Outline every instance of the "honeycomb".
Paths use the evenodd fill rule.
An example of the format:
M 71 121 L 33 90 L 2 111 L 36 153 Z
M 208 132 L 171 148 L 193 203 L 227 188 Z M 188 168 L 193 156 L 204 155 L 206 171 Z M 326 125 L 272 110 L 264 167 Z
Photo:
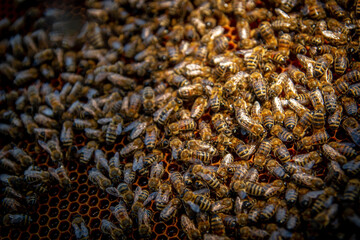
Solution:
M 88 178 L 87 173 L 93 166 L 93 161 L 86 166 L 80 164 L 76 161 L 69 161 L 65 165 L 72 183 L 72 190 L 67 192 L 58 186 L 52 186 L 48 195 L 42 195 L 36 208 L 30 210 L 29 215 L 32 217 L 33 221 L 29 226 L 21 228 L 9 228 L 0 226 L 0 233 L 1 239 L 73 239 L 74 234 L 71 225 L 72 217 L 76 214 L 80 214 L 85 221 L 87 227 L 90 231 L 90 239 L 106 239 L 106 236 L 102 234 L 100 227 L 101 219 L 109 219 L 114 223 L 115 219 L 111 214 L 109 208 L 118 204 L 119 199 L 94 186 Z M 151 218 L 153 227 L 151 238 L 156 240 L 169 239 L 173 240 L 178 239 L 183 239 L 187 236 L 182 230 L 179 218 L 173 218 L 168 222 L 163 223 L 160 219 L 160 211 L 156 210 L 153 200 L 149 207 L 153 213 Z M 49 155 L 34 142 L 30 139 L 25 139 L 18 144 L 18 147 L 22 148 L 35 160 L 38 166 L 44 169 L 48 167 L 56 167 Z M 0 19 L 7 16 L 12 22 L 26 11 L 24 9 L 18 10 L 13 1 L 7 0 L 0 0 Z M 169 174 L 174 171 L 183 171 L 182 166 L 175 162 L 170 160 L 171 151 L 166 150 L 165 157 L 161 162 L 164 164 L 165 172 L 162 178 L 163 182 L 170 182 Z M 235 21 L 232 21 L 230 25 L 223 26 L 225 30 L 225 35 L 229 40 L 229 51 L 234 51 L 239 50 L 238 43 L 239 39 L 235 25 Z M 127 139 L 125 137 L 113 146 L 102 144 L 101 148 L 105 153 L 108 160 L 127 143 Z M 79 149 L 85 145 L 88 141 L 84 134 L 79 132 L 75 132 L 74 143 L 75 147 Z M 332 132 L 331 139 L 337 142 L 348 141 L 345 134 L 341 128 L 339 131 Z M 134 190 L 138 185 L 142 188 L 147 188 L 148 178 L 137 175 L 133 188 Z M 65 83 L 60 78 L 51 80 L 51 86 L 55 89 L 60 90 Z M 264 173 L 260 175 L 260 182 L 272 182 L 274 178 Z M 321 165 L 316 170 L 318 176 L 325 176 L 328 170 Z M 296 150 L 293 144 L 287 144 L 288 149 L 292 155 L 303 153 Z M 53 6 L 64 8 L 68 7 L 64 1 L 60 3 L 59 1 L 45 7 Z M 137 228 L 134 227 L 132 238 L 139 239 Z M 206 119 L 212 119 L 209 111 L 201 118 Z M 215 158 L 212 164 L 216 166 L 219 165 L 219 159 Z M 265 5 L 260 1 L 256 1 L 257 6 L 263 7 Z M 72 11 L 78 12 L 82 12 L 82 8 L 78 8 Z M 292 64 L 299 67 L 299 64 L 295 59 Z M 2 148 L 5 143 L 2 138 L 0 146 Z M 252 25 L 252 28 L 257 26 L 258 22 Z M 127 163 L 126 159 L 121 164 Z M 198 136 L 197 131 L 194 135 Z

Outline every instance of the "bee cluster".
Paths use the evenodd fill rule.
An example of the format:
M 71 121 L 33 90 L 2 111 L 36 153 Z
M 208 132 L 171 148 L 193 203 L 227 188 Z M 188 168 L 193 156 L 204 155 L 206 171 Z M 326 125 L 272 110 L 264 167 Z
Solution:
M 43 215 L 54 215 L 50 222 L 54 223 L 57 215 L 43 210 L 49 205 L 64 209 L 59 233 L 56 224 L 50 224 L 52 237 L 70 238 L 69 228 L 76 239 L 107 237 L 111 239 L 144 238 L 167 238 L 166 226 L 180 238 L 197 239 L 300 239 L 333 236 L 340 239 L 359 238 L 360 218 L 360 157 L 360 112 L 359 108 L 360 84 L 359 38 L 360 34 L 360 2 L 348 0 L 329 1 L 291 0 L 248 1 L 242 0 L 185 1 L 181 0 L 139 1 L 130 0 L 98 1 L 87 0 L 77 14 L 58 8 L 28 8 L 24 15 L 12 22 L 6 18 L 0 20 L 0 74 L 3 85 L 0 94 L 0 133 L 2 137 L 0 167 L 2 225 L 30 232 L 34 238 L 47 236 L 49 228 L 34 227 L 38 222 L 47 221 Z M 85 193 L 90 185 L 94 190 L 92 199 L 84 194 L 80 214 L 76 214 L 78 207 L 78 193 Z M 102 214 L 92 208 L 90 215 L 86 211 L 100 198 Z M 76 196 L 59 203 L 58 194 Z

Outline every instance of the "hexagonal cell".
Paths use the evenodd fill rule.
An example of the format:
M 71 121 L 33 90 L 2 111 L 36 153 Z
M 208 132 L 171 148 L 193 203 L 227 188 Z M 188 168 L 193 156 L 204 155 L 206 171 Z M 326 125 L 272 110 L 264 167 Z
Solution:
M 74 212 L 78 210 L 79 206 L 80 205 L 76 202 L 72 203 L 71 203 L 69 207 L 69 211 Z
M 71 234 L 68 232 L 63 232 L 65 233 L 61 233 L 60 238 L 60 240 L 69 240 L 71 238 Z
M 39 220 L 39 224 L 42 225 L 47 225 L 49 218 L 48 216 L 44 215 L 42 215 Z
M 105 199 L 103 200 L 101 200 L 99 204 L 100 209 L 104 209 L 108 208 L 109 204 L 109 201 Z
M 40 199 L 39 197 L 39 204 L 44 204 L 48 202 L 49 198 L 47 195 L 43 195 Z
M 58 230 L 54 229 L 50 231 L 49 236 L 50 239 L 58 239 L 58 238 L 60 234 L 60 232 Z
M 59 228 L 57 228 L 61 231 L 67 231 L 69 229 L 70 225 L 71 224 L 67 221 L 62 221 L 61 223 L 60 221 Z
M 94 230 L 93 230 L 90 235 L 90 239 L 99 239 L 100 238 L 102 234 L 100 230 L 98 229 Z
M 137 182 L 139 185 L 140 186 L 144 187 L 145 186 L 148 184 L 148 178 L 146 177 L 140 177 Z
M 85 140 L 83 136 L 81 135 L 79 135 L 75 137 L 75 141 L 77 145 L 83 143 Z
M 49 191 L 49 195 L 53 197 L 58 195 L 58 194 L 60 190 L 58 187 L 52 187 Z
M 78 199 L 79 195 L 77 192 L 72 192 L 71 194 L 70 192 L 69 199 L 71 201 L 76 201 Z
M 49 207 L 50 206 L 45 205 L 41 205 L 43 206 L 40 206 L 38 211 L 40 214 L 44 214 L 48 211 Z
M 50 208 L 49 212 L 48 210 L 48 215 L 51 217 L 56 217 L 58 215 L 59 211 L 57 208 Z
M 53 207 L 58 205 L 59 201 L 60 200 L 56 197 L 55 197 L 51 198 L 51 200 L 49 202 L 49 206 Z
M 12 239 L 17 239 L 19 236 L 20 235 L 20 231 L 14 230 L 16 229 L 12 229 L 12 231 L 11 231 L 9 236 L 11 240 Z
M 45 164 L 49 158 L 50 157 L 46 154 L 43 154 L 39 156 L 37 160 L 37 163 L 40 164 Z
M 40 237 L 44 237 L 47 236 L 48 232 L 49 232 L 49 228 L 46 226 L 44 226 L 40 228 L 39 233 Z
M 79 203 L 85 203 L 88 199 L 89 197 L 85 194 L 81 195 L 80 194 L 79 200 L 78 198 Z
M 91 220 L 89 225 L 91 229 L 98 228 L 100 225 L 100 220 L 98 219 L 95 219 Z
M 40 239 L 38 235 L 33 234 L 30 238 L 30 240 L 39 240 Z
M 110 211 L 106 210 L 100 212 L 100 217 L 98 218 L 103 219 L 107 219 L 110 215 Z
M 98 195 L 99 198 L 105 198 L 107 195 L 107 193 L 101 190 L 99 190 L 97 195 Z
M 78 175 L 76 172 L 73 172 L 69 174 L 69 177 L 71 181 L 75 181 L 77 179 Z
M 52 219 L 49 221 L 49 227 L 52 228 L 56 228 L 58 226 L 59 222 L 60 221 L 56 218 Z
M 88 212 L 89 208 L 90 207 L 86 205 L 82 205 L 80 208 L 79 212 L 82 214 L 86 214 Z
M 173 226 L 169 227 L 168 226 L 166 233 L 167 236 L 171 237 L 177 235 L 179 230 L 178 229 L 177 227 Z
M 62 211 L 61 211 L 59 215 L 59 219 L 62 220 L 67 219 L 70 214 L 69 211 L 65 210 L 64 210 Z
M 39 228 L 39 225 L 36 223 L 32 223 L 34 224 L 31 224 L 29 228 L 29 232 L 33 234 L 38 232 Z
M 91 217 L 95 217 L 98 216 L 100 211 L 99 208 L 93 207 L 95 208 L 91 208 L 89 214 Z
M 85 183 L 86 182 L 88 178 L 86 174 L 81 174 L 80 176 L 79 174 L 78 180 L 79 184 Z
M 98 202 L 98 201 L 97 197 L 93 196 L 95 197 L 91 197 L 88 202 L 89 205 L 91 206 L 95 206 Z
M 68 197 L 69 193 L 70 192 L 68 192 L 63 189 L 62 188 L 58 195 L 60 199 L 64 199 Z
M 166 225 L 163 223 L 157 223 L 154 228 L 154 229 L 157 234 L 161 234 L 165 232 L 166 228 Z
M 92 187 L 88 190 L 88 194 L 90 195 L 93 195 L 97 193 L 98 191 L 98 189 L 94 186 Z
M 61 202 L 59 204 L 59 209 L 66 209 L 69 204 L 69 201 L 67 200 L 61 200 Z
M 84 192 L 88 191 L 88 186 L 84 184 L 82 186 L 81 184 L 78 188 L 78 192 L 81 193 L 86 193 Z

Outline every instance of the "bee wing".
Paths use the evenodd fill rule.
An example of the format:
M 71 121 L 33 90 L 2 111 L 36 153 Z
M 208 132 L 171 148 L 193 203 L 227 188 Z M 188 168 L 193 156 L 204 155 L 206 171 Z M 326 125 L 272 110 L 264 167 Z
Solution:
M 130 135 L 130 139 L 133 140 L 138 137 L 143 133 L 146 128 L 148 123 L 147 122 L 144 122 L 140 123 L 137 127 L 133 129 Z
M 133 165 L 133 171 L 135 171 L 139 170 L 143 168 L 143 156 L 140 156 L 137 160 L 134 156 Z
M 325 192 L 323 191 L 325 190 L 321 190 L 317 191 L 311 191 L 305 194 L 309 197 L 312 198 L 316 198 Z
M 82 222 L 80 228 L 81 226 L 81 233 L 82 237 L 87 237 L 89 233 L 89 232 L 84 222 Z
M 53 168 L 50 167 L 49 166 L 48 171 L 52 177 L 54 177 L 56 180 L 60 182 L 60 178 L 58 174 L 57 175 L 57 171 Z
M 123 133 L 123 128 L 121 123 L 118 123 L 117 126 L 116 130 L 116 134 L 117 136 L 121 135 L 122 131 Z
M 145 206 L 157 197 L 158 193 L 159 192 L 153 192 L 153 194 L 152 192 L 144 202 L 143 205 Z
M 121 197 L 121 195 L 117 188 L 113 187 L 108 187 L 107 189 L 106 187 L 106 192 L 111 195 L 117 197 Z
M 97 120 L 97 123 L 101 125 L 105 125 L 110 123 L 112 120 L 112 118 L 101 118 Z
M 78 225 L 74 223 L 72 223 L 72 225 L 74 229 L 74 233 L 76 237 L 76 239 L 81 239 L 82 235 L 82 233 Z
M 188 201 L 186 202 L 195 213 L 199 213 L 200 212 L 200 208 L 199 205 L 196 204 L 190 201 Z
M 136 190 L 135 188 L 134 197 L 134 203 L 138 201 L 139 197 L 142 192 L 142 191 L 141 187 L 137 186 Z
M 39 145 L 47 152 L 50 154 L 51 152 L 49 148 L 45 142 L 41 140 L 38 140 Z
M 210 192 L 209 188 L 205 188 L 198 190 L 194 191 L 194 194 L 197 195 L 205 195 L 210 194 Z

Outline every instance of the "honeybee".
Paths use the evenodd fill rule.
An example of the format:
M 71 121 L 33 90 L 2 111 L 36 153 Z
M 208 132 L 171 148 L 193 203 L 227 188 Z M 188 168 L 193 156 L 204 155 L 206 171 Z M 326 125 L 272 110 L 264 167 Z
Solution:
M 126 157 L 130 155 L 134 152 L 138 150 L 140 150 L 144 147 L 144 143 L 143 142 L 140 138 L 136 138 L 136 139 L 123 147 L 120 151 L 120 156 L 122 157 Z
M 266 168 L 269 172 L 270 173 L 274 176 L 281 179 L 288 179 L 289 177 L 289 176 L 285 171 L 285 170 L 282 165 L 281 165 L 275 160 L 269 160 L 266 164 Z
M 19 227 L 26 226 L 33 222 L 31 216 L 24 214 L 7 214 L 3 217 L 2 221 L 5 226 L 12 227 Z
M 151 211 L 144 208 L 140 208 L 138 211 L 138 217 L 139 231 L 139 235 L 142 237 L 146 238 L 150 237 L 151 233 L 151 228 L 150 223 Z
M 256 136 L 264 136 L 266 132 L 264 128 L 259 124 L 255 122 L 252 118 L 249 117 L 245 111 L 245 109 L 243 109 L 239 106 L 236 106 L 235 104 L 235 112 L 236 118 L 241 127 L 245 129 L 252 134 Z
M 262 109 L 262 124 L 266 127 L 264 128 L 270 129 L 272 128 L 274 124 L 274 120 L 273 113 L 272 114 L 271 110 L 264 108 L 266 109 Z
M 16 212 L 23 211 L 25 210 L 23 205 L 19 203 L 16 199 L 8 197 L 4 197 L 1 201 L 2 204 L 4 208 L 6 208 L 8 212 Z
M 351 146 L 346 143 L 340 142 L 331 142 L 327 144 L 337 151 L 341 154 L 350 159 L 356 156 L 356 150 Z
M 328 133 L 324 130 L 318 130 L 320 131 L 316 132 L 312 135 L 311 136 L 302 138 L 297 144 L 298 149 L 308 149 L 306 150 L 312 149 L 314 145 L 318 145 L 326 143 L 328 141 L 329 137 Z
M 133 223 L 127 212 L 127 210 L 125 206 L 122 202 L 119 202 L 115 207 L 113 206 L 110 207 L 110 209 L 115 218 L 117 219 L 122 229 L 131 229 Z
M 61 163 L 63 159 L 63 155 L 60 147 L 59 140 L 57 136 L 53 135 L 52 139 L 50 140 L 46 143 L 44 141 L 40 140 L 38 140 L 39 145 L 49 154 L 53 162 L 54 161 L 56 163 Z
M 171 185 L 167 183 L 164 183 L 159 186 L 159 190 L 157 193 L 155 200 L 156 208 L 159 210 L 163 210 L 169 201 L 170 196 L 172 191 Z
M 187 235 L 190 240 L 202 239 L 201 238 L 201 234 L 199 230 L 195 227 L 194 223 L 190 220 L 188 216 L 184 214 L 182 214 L 181 217 L 181 225 L 183 230 Z
M 312 162 L 313 162 L 316 164 L 320 163 L 322 160 L 322 158 L 319 152 L 317 151 L 313 151 L 308 153 L 302 154 L 300 154 L 293 157 L 292 160 L 298 165 L 303 166 L 303 167 Z
M 274 125 L 271 130 L 271 134 L 277 136 L 281 141 L 286 142 L 290 142 L 294 140 L 294 137 L 292 133 L 286 130 L 286 129 L 279 125 Z
M 233 202 L 231 198 L 224 198 L 222 199 L 212 203 L 210 211 L 215 214 L 219 213 L 223 213 L 228 212 L 233 208 Z
M 271 141 L 272 150 L 274 153 L 275 157 L 277 157 L 281 162 L 285 162 L 289 160 L 290 160 L 290 154 L 286 147 L 281 140 L 277 138 L 273 138 Z
M 260 72 L 255 72 L 250 75 L 250 81 L 252 85 L 253 89 L 254 92 L 256 96 L 260 101 L 264 101 L 267 100 L 267 94 L 266 96 L 267 90 L 266 85 L 263 79 L 263 77 Z
M 293 183 L 290 183 L 287 188 L 285 193 L 285 197 L 286 203 L 290 205 L 290 206 L 295 204 L 297 200 L 299 194 L 297 186 Z
M 195 129 L 197 125 L 195 121 L 192 119 L 183 119 L 185 120 L 180 120 L 174 123 L 171 123 L 165 130 L 165 132 L 168 136 L 180 134 L 178 133 L 185 131 L 193 130 Z
M 312 189 L 321 189 L 324 185 L 324 183 L 322 179 L 306 173 L 300 172 L 295 172 L 291 177 L 293 181 L 297 184 L 302 185 L 308 187 Z
M 211 93 L 209 100 L 210 106 L 212 111 L 214 112 L 218 112 L 220 109 L 221 104 L 222 100 L 222 98 L 221 98 L 223 90 L 221 85 L 219 84 L 217 84 L 212 88 Z
M 266 159 L 269 154 L 270 154 L 271 150 L 271 144 L 269 140 L 268 139 L 264 139 L 260 144 L 255 155 L 254 160 L 253 158 L 254 163 L 254 167 L 260 171 L 262 171 L 263 170 L 266 163 Z
M 193 192 L 189 190 L 185 192 L 183 198 L 182 198 L 186 203 L 191 204 L 190 206 L 195 212 L 199 212 L 200 210 L 205 211 L 209 211 L 211 207 L 211 203 L 210 200 L 206 197 L 201 195 L 197 195 Z
M 68 147 L 72 146 L 74 135 L 72 128 L 73 123 L 70 121 L 65 121 L 63 124 L 62 130 L 60 134 L 60 140 L 63 144 L 63 146 Z
M 330 160 L 335 161 L 341 164 L 342 165 L 347 162 L 347 158 L 341 154 L 336 150 L 329 145 L 327 144 L 323 144 L 322 147 L 322 151 L 325 157 L 329 159 Z
M 73 219 L 71 224 L 74 230 L 74 232 L 76 239 L 88 239 L 89 237 L 89 231 L 86 226 L 84 220 L 80 215 L 76 214 Z
M 359 132 L 360 128 L 358 121 L 353 118 L 354 117 L 350 117 L 346 119 L 342 122 L 343 129 L 344 128 L 348 134 L 352 139 L 354 143 L 358 146 L 360 146 L 360 136 Z
M 267 47 L 273 48 L 277 47 L 278 43 L 278 42 L 274 34 L 274 32 L 270 23 L 266 21 L 264 21 L 259 24 L 259 28 L 261 36 L 263 37 L 266 42 L 266 44 L 269 46 Z
M 82 164 L 86 164 L 90 161 L 95 150 L 97 149 L 98 145 L 95 141 L 89 141 L 86 146 L 83 147 L 80 151 L 80 163 Z
M 148 183 L 150 191 L 152 192 L 157 191 L 160 183 L 160 180 L 163 174 L 164 174 L 164 170 L 163 163 L 161 162 L 159 163 L 154 163 L 151 168 L 150 174 L 150 178 Z
M 66 191 L 70 191 L 71 189 L 71 181 L 68 175 L 68 173 L 63 164 L 61 162 L 56 169 L 49 168 L 48 170 L 51 175 L 59 182 L 60 187 L 64 188 Z
M 177 198 L 173 198 L 160 213 L 160 218 L 165 222 L 166 222 L 170 220 L 177 215 L 178 209 L 179 209 L 181 205 L 181 201 Z
M 51 93 L 46 96 L 45 97 L 45 102 L 53 109 L 55 116 L 61 116 L 61 115 L 64 111 L 65 107 L 64 106 L 60 101 L 60 96 L 58 91 L 54 91 L 56 92 Z
M 38 76 L 38 72 L 36 68 L 31 68 L 26 70 L 20 71 L 16 73 L 14 81 L 13 81 L 16 86 L 19 86 L 24 85 L 29 82 L 36 79 Z
M 178 172 L 172 172 L 170 175 L 170 180 L 174 188 L 179 195 L 181 198 L 185 190 L 185 183 L 182 175 Z
M 207 105 L 208 100 L 206 96 L 203 95 L 195 99 L 194 103 L 191 110 L 191 115 L 190 117 L 196 120 L 198 120 L 203 114 Z
M 131 78 L 127 77 L 124 76 L 116 73 L 111 73 L 107 75 L 107 79 L 112 83 L 117 86 L 124 89 L 125 90 L 131 90 L 135 88 L 135 80 Z
M 88 177 L 91 182 L 95 185 L 104 190 L 110 186 L 111 185 L 111 181 L 106 177 L 96 168 L 93 168 L 88 171 Z
M 105 219 L 102 219 L 101 222 L 101 228 L 100 226 L 101 231 L 105 234 L 107 234 L 111 236 L 111 239 L 115 240 L 116 239 L 120 239 L 125 238 L 125 236 L 123 230 L 115 225 L 115 224 Z
M 218 113 L 214 115 L 213 115 L 211 120 L 213 125 L 217 132 L 222 133 L 223 133 L 228 136 L 231 135 L 231 131 L 230 131 L 223 115 L 219 113 Z
M 352 202 L 356 200 L 360 192 L 360 182 L 358 179 L 354 178 L 352 179 L 350 179 L 345 188 L 343 198 L 346 201 Z
M 293 130 L 294 136 L 298 138 L 303 137 L 305 134 L 306 129 L 309 127 L 312 122 L 313 118 L 313 114 L 310 112 L 305 112 L 300 118 L 297 124 Z

